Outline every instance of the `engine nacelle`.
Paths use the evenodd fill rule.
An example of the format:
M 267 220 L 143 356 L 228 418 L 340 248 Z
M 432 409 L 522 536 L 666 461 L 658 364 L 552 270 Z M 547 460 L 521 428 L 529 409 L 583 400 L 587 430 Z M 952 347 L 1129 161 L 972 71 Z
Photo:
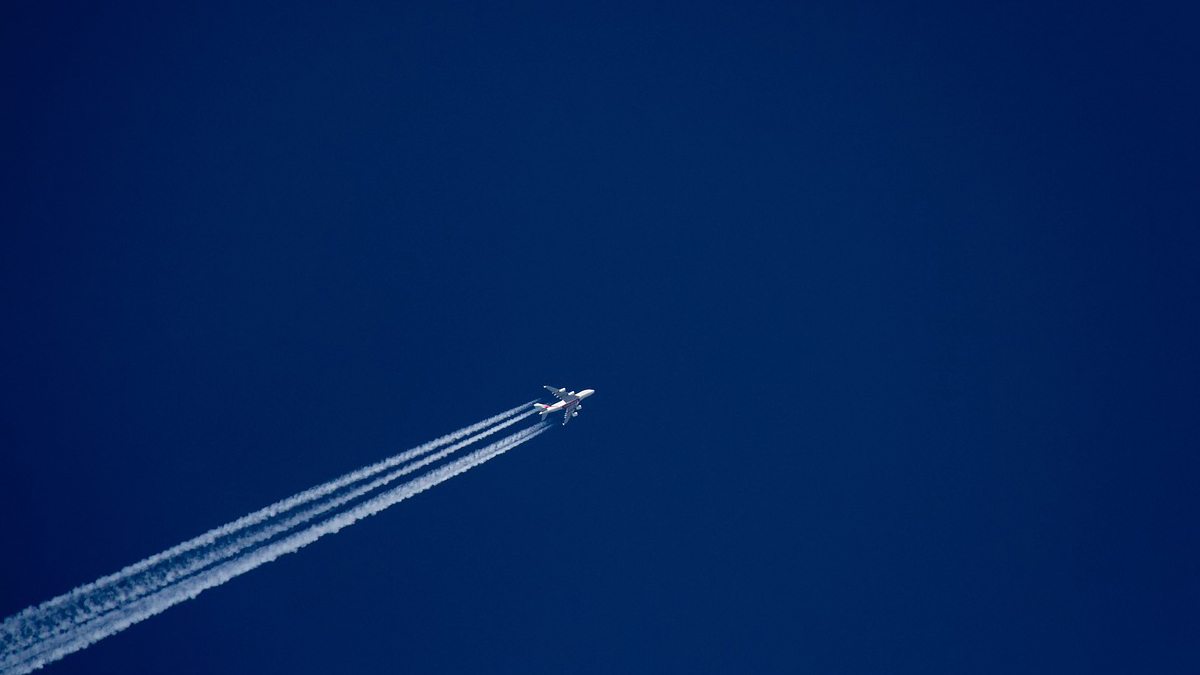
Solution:
M 577 411 L 572 413 L 572 417 L 576 417 L 580 414 Z
M 582 409 L 582 405 L 580 404 L 576 406 L 576 410 L 580 410 Z

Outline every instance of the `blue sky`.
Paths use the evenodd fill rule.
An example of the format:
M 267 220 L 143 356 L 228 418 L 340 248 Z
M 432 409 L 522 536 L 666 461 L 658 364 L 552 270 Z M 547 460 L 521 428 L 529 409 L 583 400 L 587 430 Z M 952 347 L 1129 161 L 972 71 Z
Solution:
M 0 615 L 6 616 L 289 494 L 536 396 L 543 383 L 598 390 L 581 417 L 460 478 L 53 665 L 51 672 L 1052 672 L 1195 672 L 1197 617 L 1195 458 L 1198 157 L 1195 14 L 1181 5 L 998 6 L 850 4 L 358 4 L 212 3 L 191 7 L 15 4 L 0 23 L 5 88 L 0 303 L 3 313 Z

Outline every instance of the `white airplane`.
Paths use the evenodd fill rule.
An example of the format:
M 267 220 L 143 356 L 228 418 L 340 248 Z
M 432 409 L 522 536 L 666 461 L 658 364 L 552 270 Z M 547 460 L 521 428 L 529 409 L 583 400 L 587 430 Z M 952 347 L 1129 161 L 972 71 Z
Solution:
M 551 405 L 539 403 L 533 403 L 534 407 L 540 410 L 540 414 L 543 421 L 549 413 L 562 411 L 564 415 L 563 426 L 567 424 L 571 418 L 577 416 L 582 408 L 581 401 L 596 392 L 592 389 L 586 389 L 579 392 L 569 391 L 564 388 L 556 388 L 549 386 L 543 386 L 560 400 L 556 403 Z

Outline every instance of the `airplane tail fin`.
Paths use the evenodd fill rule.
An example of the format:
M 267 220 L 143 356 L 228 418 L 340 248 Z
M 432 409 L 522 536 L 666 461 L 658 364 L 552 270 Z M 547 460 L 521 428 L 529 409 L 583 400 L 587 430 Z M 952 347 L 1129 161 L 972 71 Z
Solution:
M 532 405 L 540 411 L 540 417 L 544 420 L 547 415 L 549 411 L 549 406 L 545 404 L 539 403 L 535 403 Z

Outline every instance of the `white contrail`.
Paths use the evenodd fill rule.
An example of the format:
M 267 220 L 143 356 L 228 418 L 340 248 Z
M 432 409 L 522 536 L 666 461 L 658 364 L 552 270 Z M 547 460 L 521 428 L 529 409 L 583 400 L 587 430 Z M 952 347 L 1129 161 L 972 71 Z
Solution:
M 52 624 L 42 623 L 35 634 L 8 646 L 5 651 L 15 652 L 88 622 L 100 615 L 126 604 L 263 542 L 267 541 L 334 509 L 349 503 L 417 470 L 439 461 L 460 449 L 511 426 L 537 413 L 532 409 L 436 452 L 386 473 L 380 477 L 273 524 L 264 527 L 243 529 L 244 534 L 219 547 L 200 555 L 188 556 L 171 565 L 160 565 L 158 571 L 150 570 L 129 577 L 80 599 L 78 606 L 59 613 L 61 617 Z
M 537 410 L 531 410 L 493 427 L 418 460 L 405 465 L 361 486 L 269 526 L 255 529 L 225 545 L 201 556 L 189 558 L 181 564 L 172 566 L 152 577 L 144 579 L 135 578 L 130 589 L 124 589 L 110 598 L 90 616 L 75 621 L 81 624 L 97 615 L 120 606 L 237 554 L 260 543 L 267 541 L 334 509 L 349 503 L 417 470 L 439 461 L 460 449 L 511 426 L 535 414 Z
M 124 629 L 218 585 L 287 554 L 295 552 L 325 535 L 334 533 L 362 519 L 380 512 L 401 501 L 435 486 L 499 455 L 547 430 L 551 425 L 544 422 L 513 434 L 389 490 L 317 524 L 254 550 L 158 591 L 50 641 L 7 656 L 0 664 L 0 669 L 15 675 L 22 675 Z
M 23 644 L 44 639 L 52 635 L 58 624 L 75 622 L 74 613 L 86 607 L 87 599 L 100 591 L 191 551 L 215 543 L 218 539 L 237 533 L 297 507 L 329 495 L 351 484 L 387 470 L 452 442 L 480 431 L 529 409 L 532 403 L 525 403 L 416 447 L 291 496 L 162 552 L 128 566 L 118 572 L 78 587 L 67 593 L 33 607 L 28 608 L 4 620 L 0 627 L 0 649 L 4 653 L 21 649 Z M 66 613 L 70 615 L 52 621 L 54 614 Z

